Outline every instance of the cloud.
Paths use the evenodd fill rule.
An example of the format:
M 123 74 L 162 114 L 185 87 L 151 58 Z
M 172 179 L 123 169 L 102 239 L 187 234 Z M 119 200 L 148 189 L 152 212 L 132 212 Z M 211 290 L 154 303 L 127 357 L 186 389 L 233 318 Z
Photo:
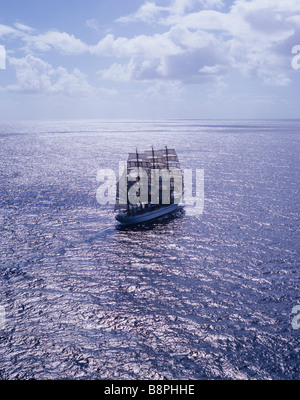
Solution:
M 187 84 L 197 84 L 216 81 L 228 74 L 237 71 L 246 77 L 255 76 L 268 85 L 284 86 L 289 84 L 291 69 L 291 48 L 300 41 L 300 0 L 235 0 L 230 7 L 225 9 L 223 0 L 166 0 L 162 1 L 146 1 L 135 13 L 119 18 L 118 23 L 131 23 L 140 22 L 159 25 L 159 33 L 137 34 L 133 37 L 106 35 L 96 44 L 88 44 L 71 34 L 53 30 L 42 33 L 38 33 L 28 26 L 18 22 L 12 27 L 0 24 L 0 37 L 16 37 L 25 44 L 23 49 L 28 53 L 55 51 L 65 55 L 85 55 L 110 58 L 115 58 L 107 68 L 98 72 L 102 79 L 118 81 L 175 81 Z M 97 19 L 88 19 L 85 25 L 94 30 L 99 30 Z M 73 72 L 68 79 L 84 80 Z M 64 70 L 64 78 L 61 82 L 66 81 L 69 73 Z M 44 78 L 49 77 L 49 70 Z
M 98 71 L 98 74 L 102 79 L 107 80 L 112 80 L 118 82 L 129 82 L 132 78 L 134 68 L 134 64 L 132 59 L 128 65 L 124 65 L 116 63 L 112 64 L 108 69 Z
M 28 93 L 51 94 L 60 94 L 70 96 L 77 94 L 87 94 L 92 92 L 93 88 L 88 83 L 84 74 L 75 68 L 71 74 L 63 67 L 54 68 L 48 63 L 38 58 L 28 54 L 27 56 L 19 59 L 11 57 L 9 59 L 9 63 L 16 71 L 17 84 L 8 86 L 6 89 L 8 91 Z
M 18 30 L 26 32 L 33 33 L 35 32 L 35 29 L 32 28 L 27 25 L 24 24 L 19 22 L 16 22 L 14 25 Z
M 98 21 L 95 19 L 88 19 L 87 21 L 86 19 L 85 25 L 89 28 L 98 32 L 99 32 L 100 28 Z
M 12 36 L 17 34 L 17 30 L 9 26 L 0 24 L 0 38 L 3 37 L 8 36 Z
M 116 22 L 126 23 L 138 21 L 146 22 L 147 23 L 151 23 L 156 22 L 156 19 L 159 14 L 165 11 L 167 11 L 170 9 L 167 7 L 157 6 L 154 2 L 150 2 L 148 1 L 138 9 L 137 12 L 127 16 L 118 18 Z
M 107 53 L 122 57 L 130 57 L 129 63 L 121 64 L 114 63 L 110 68 L 100 71 L 102 78 L 110 79 L 119 81 L 140 80 L 155 80 L 159 79 L 172 81 L 176 80 L 187 83 L 201 83 L 206 80 L 214 79 L 214 76 L 226 73 L 232 62 L 231 58 L 227 55 L 227 47 L 225 43 L 217 39 L 213 35 L 203 31 L 193 32 L 184 27 L 176 26 L 171 28 L 168 32 L 150 37 L 139 36 L 132 39 L 119 38 L 115 41 L 112 36 L 99 46 L 97 46 L 98 55 Z
M 160 6 L 152 1 L 148 1 L 143 5 L 134 13 L 124 17 L 117 19 L 117 22 L 127 23 L 132 22 L 141 21 L 147 23 L 163 23 L 162 16 L 171 15 L 183 15 L 188 12 L 196 8 L 205 9 L 219 9 L 225 6 L 223 0 L 169 0 L 169 6 Z
M 168 6 L 163 15 L 153 2 L 150 10 L 155 10 L 157 22 L 163 26 L 169 26 L 182 32 L 186 32 L 182 38 L 188 38 L 184 53 L 185 59 L 178 54 L 173 57 L 166 56 L 164 61 L 168 66 L 170 79 L 180 78 L 181 72 L 186 71 L 185 82 L 198 81 L 190 78 L 194 76 L 194 68 L 199 62 L 198 79 L 200 83 L 205 70 L 201 64 L 203 57 L 213 58 L 211 54 L 206 53 L 201 46 L 195 46 L 191 43 L 199 41 L 200 32 L 210 33 L 214 39 L 208 41 L 215 51 L 210 52 L 218 55 L 222 46 L 226 50 L 228 57 L 223 56 L 220 63 L 215 56 L 216 65 L 208 63 L 207 67 L 217 75 L 217 70 L 221 73 L 229 72 L 229 65 L 247 76 L 252 75 L 258 76 L 265 84 L 281 86 L 289 84 L 290 62 L 290 48 L 295 44 L 300 33 L 300 4 L 298 0 L 254 0 L 250 1 L 236 0 L 227 12 L 220 11 L 225 4 L 221 1 L 187 0 L 170 0 Z M 136 20 L 140 17 L 142 7 L 132 18 Z
M 170 0 L 162 7 L 158 1 L 148 1 L 138 9 L 136 13 L 121 18 L 117 21 L 127 23 L 139 21 L 152 24 L 156 23 L 168 29 L 165 33 L 148 36 L 141 35 L 131 39 L 107 37 L 98 43 L 94 51 L 102 56 L 106 53 L 119 57 L 130 57 L 128 64 L 114 64 L 102 74 L 108 79 L 118 79 L 118 71 L 123 80 L 175 79 L 187 83 L 201 83 L 216 79 L 235 69 L 245 76 L 258 76 L 266 85 L 284 86 L 290 84 L 290 51 L 300 33 L 300 4 L 298 0 L 235 0 L 228 11 L 223 11 L 225 1 L 217 0 Z
M 155 34 L 151 36 L 143 35 L 139 35 L 129 39 L 125 37 L 119 37 L 115 39 L 113 35 L 109 34 L 104 38 L 98 42 L 98 44 L 94 46 L 90 46 L 90 53 L 100 56 L 106 56 L 119 58 L 130 57 L 136 57 L 136 56 L 148 58 L 158 57 L 166 55 L 177 54 L 182 50 L 180 49 L 170 36 L 170 31 L 162 34 Z
M 183 90 L 184 90 L 182 85 L 179 82 L 175 81 L 161 82 L 163 81 L 157 81 L 154 85 L 149 87 L 143 94 L 144 97 L 156 100 L 162 100 L 166 98 L 172 98 L 172 101 L 180 100 L 182 97 Z
M 35 29 L 17 21 L 13 27 L 5 25 L 0 25 L 0 37 L 6 37 L 10 39 L 17 39 L 24 44 L 23 46 L 18 48 L 28 53 L 32 53 L 35 51 L 44 52 L 52 50 L 60 52 L 61 54 L 70 55 L 78 55 L 90 52 L 89 51 L 89 46 L 85 43 L 73 35 L 55 30 L 51 30 L 44 33 L 38 33 Z
M 222 0 L 172 0 L 170 5 L 169 10 L 171 14 L 177 14 L 182 15 L 196 8 L 205 9 L 219 9 L 223 7 L 224 7 L 224 1 Z
M 231 45 L 231 53 L 235 59 L 237 68 L 247 76 L 252 75 L 257 75 L 266 85 L 285 86 L 290 83 L 289 75 L 291 70 L 290 65 L 290 56 L 291 48 L 299 36 L 300 28 L 297 24 L 297 12 L 300 17 L 300 2 L 292 0 L 276 0 L 272 1 L 264 0 L 253 0 L 249 2 L 238 0 L 233 6 L 228 16 L 232 21 L 231 27 L 228 28 L 228 32 L 232 34 Z
M 89 51 L 88 45 L 87 45 L 79 39 L 78 39 L 73 35 L 71 35 L 65 32 L 53 31 L 49 31 L 43 34 L 33 35 L 27 35 L 22 39 L 26 42 L 28 49 L 35 49 L 40 51 L 44 51 L 55 50 L 60 52 L 60 53 L 69 55 L 76 54 L 83 54 Z

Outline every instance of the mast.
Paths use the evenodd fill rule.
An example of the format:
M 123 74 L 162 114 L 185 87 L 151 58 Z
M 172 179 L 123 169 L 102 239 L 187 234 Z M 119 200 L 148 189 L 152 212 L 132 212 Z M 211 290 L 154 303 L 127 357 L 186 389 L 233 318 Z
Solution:
M 152 145 L 152 160 L 153 168 L 156 169 L 155 162 L 154 153 L 154 149 Z
M 136 152 L 137 168 L 138 171 L 137 182 L 141 181 L 140 180 L 140 165 L 138 153 L 138 149 L 136 147 Z M 139 193 L 139 197 L 140 195 L 140 188 L 137 193 Z
M 169 170 L 169 165 L 168 154 L 168 150 L 167 146 L 165 146 L 166 152 L 167 167 L 167 170 Z
M 139 168 L 139 164 L 138 151 L 136 147 L 136 154 L 137 164 L 137 168 Z

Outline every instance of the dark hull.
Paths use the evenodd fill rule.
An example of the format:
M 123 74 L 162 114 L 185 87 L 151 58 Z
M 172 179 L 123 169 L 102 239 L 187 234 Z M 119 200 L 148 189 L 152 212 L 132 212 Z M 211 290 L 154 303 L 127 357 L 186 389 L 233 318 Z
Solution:
M 179 209 L 181 207 L 177 204 L 172 204 L 170 205 L 161 207 L 155 210 L 132 216 L 128 216 L 127 213 L 121 213 L 116 216 L 116 220 L 122 224 L 123 225 L 128 225 L 137 224 L 149 221 L 168 214 L 173 212 Z

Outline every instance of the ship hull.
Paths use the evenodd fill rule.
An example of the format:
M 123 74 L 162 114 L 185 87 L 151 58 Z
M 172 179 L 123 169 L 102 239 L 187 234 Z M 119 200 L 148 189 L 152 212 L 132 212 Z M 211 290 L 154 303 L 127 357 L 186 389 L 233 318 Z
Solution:
M 116 216 L 116 220 L 122 225 L 127 225 L 138 224 L 153 220 L 160 217 L 171 213 L 176 211 L 180 209 L 180 206 L 177 204 L 170 204 L 172 205 L 165 206 L 149 212 L 145 212 L 141 214 L 133 216 L 128 216 L 127 213 L 121 213 Z

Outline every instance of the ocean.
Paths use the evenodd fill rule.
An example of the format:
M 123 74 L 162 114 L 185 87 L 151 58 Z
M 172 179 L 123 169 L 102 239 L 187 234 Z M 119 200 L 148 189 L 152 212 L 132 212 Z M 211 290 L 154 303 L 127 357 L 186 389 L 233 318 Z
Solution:
M 300 379 L 300 322 L 297 318 L 297 307 L 300 303 L 299 283 L 300 147 L 300 121 L 224 121 L 199 120 L 0 122 L 0 252 L 1 256 L 0 277 L 0 379 L 101 379 L 234 380 Z M 96 194 L 98 187 L 97 170 L 108 168 L 118 172 L 119 161 L 126 161 L 128 152 L 148 149 L 152 146 L 176 148 L 183 169 L 204 169 L 205 179 L 205 195 L 204 212 L 200 215 L 179 215 L 143 226 L 120 228 L 115 221 L 111 206 L 98 204 Z

